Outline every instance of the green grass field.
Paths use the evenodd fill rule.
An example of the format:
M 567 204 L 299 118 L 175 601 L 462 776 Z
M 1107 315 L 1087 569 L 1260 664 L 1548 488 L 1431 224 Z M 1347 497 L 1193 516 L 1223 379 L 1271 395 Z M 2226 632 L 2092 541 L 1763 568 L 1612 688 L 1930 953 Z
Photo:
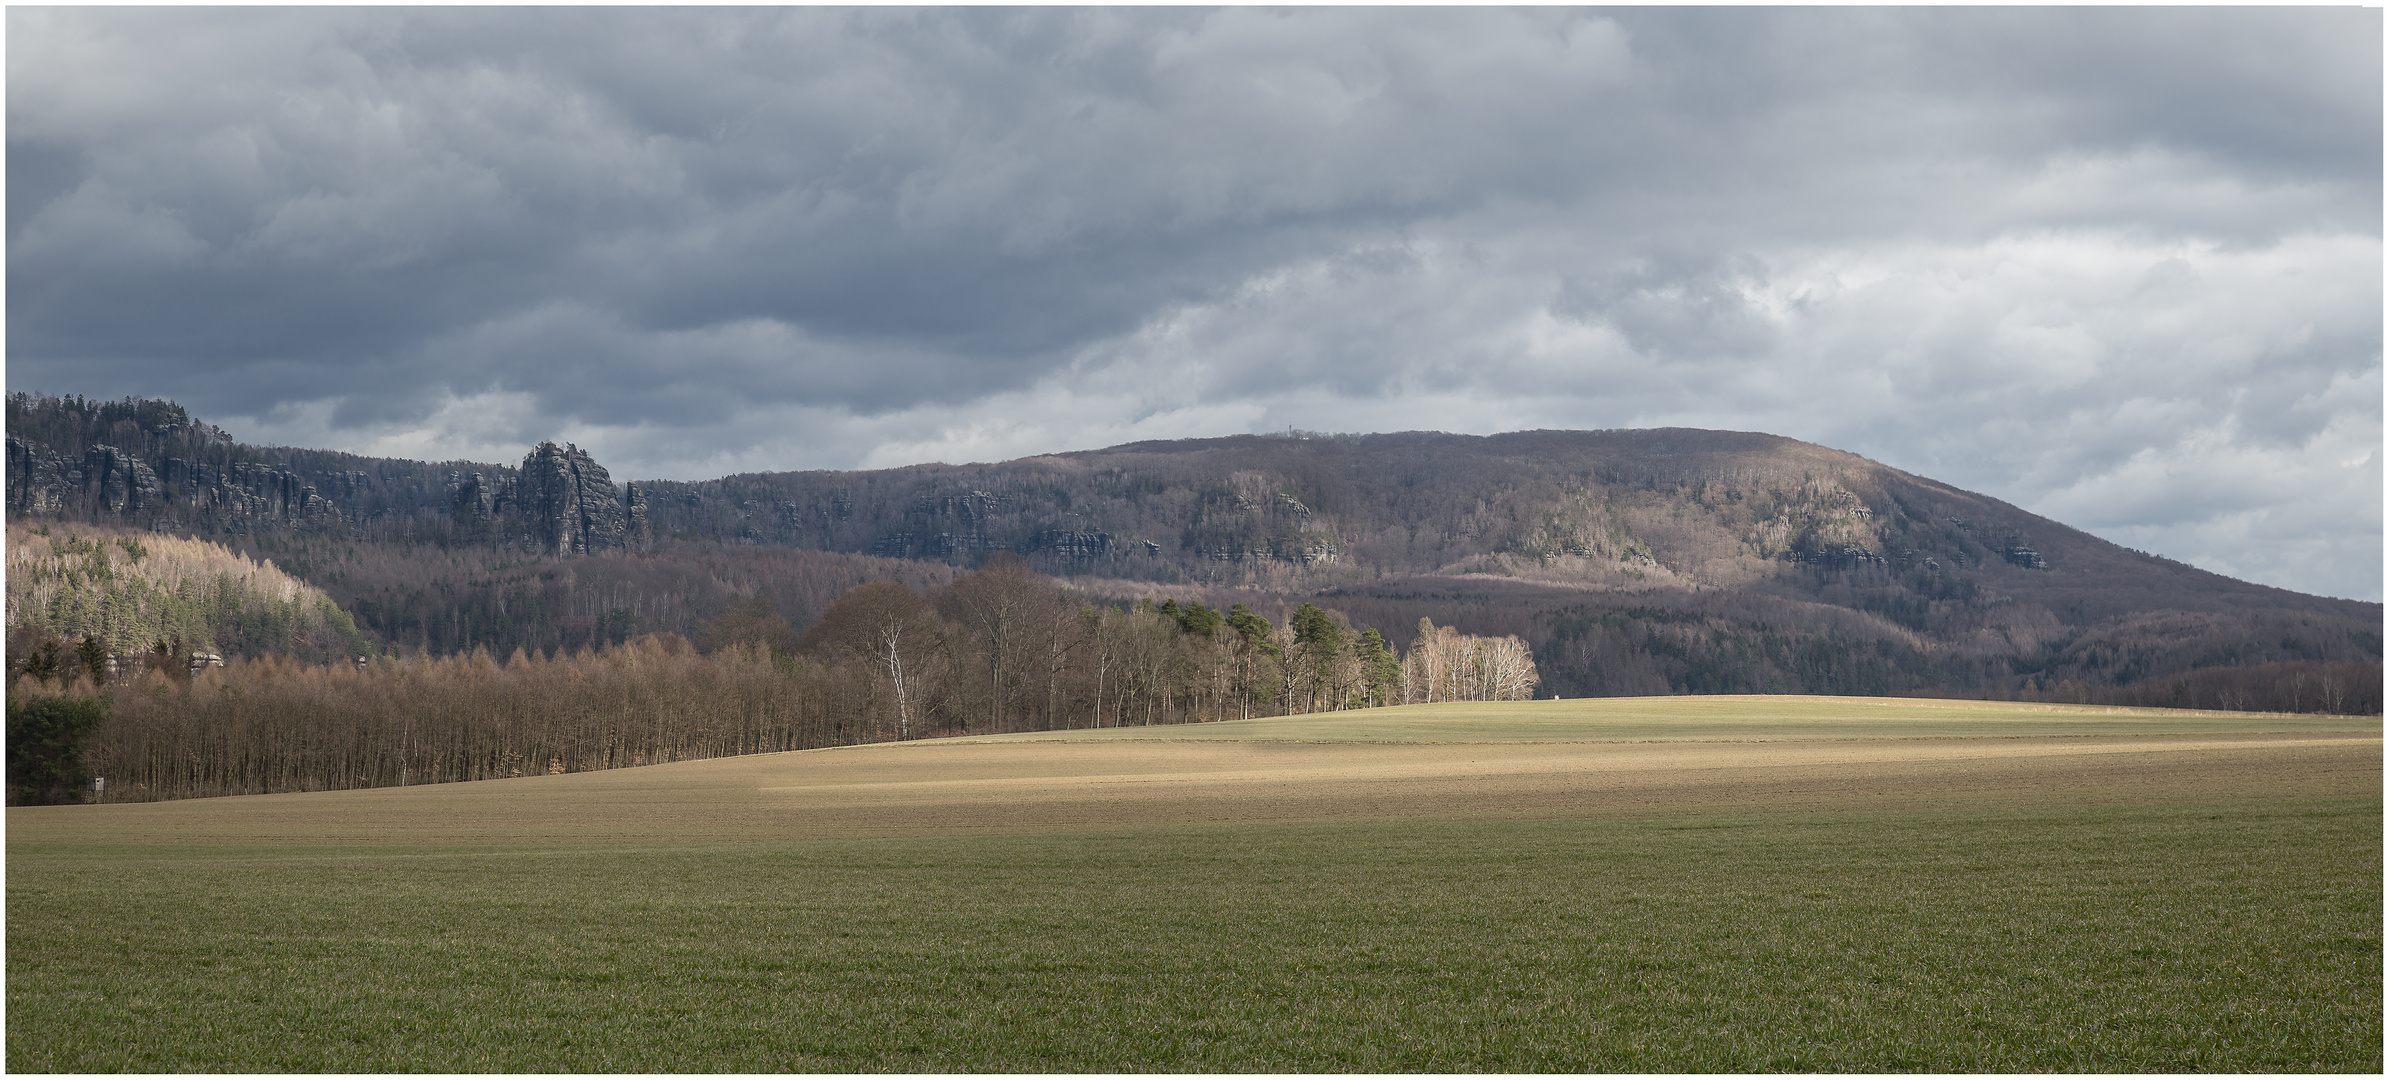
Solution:
M 873 747 L 439 787 L 8 811 L 7 1066 L 13 1071 L 1337 1071 L 2178 1071 L 2364 1071 L 2382 1069 L 2381 747 L 2378 719 L 2329 721 L 2285 735 L 2281 717 L 2160 717 L 2223 727 L 2048 737 L 2035 710 L 1883 719 L 1869 702 L 1709 701 L 1519 705 L 1513 715 L 1391 710 L 1340 717 L 1368 741 L 1337 742 L 1334 717 L 1276 721 L 1290 746 L 1087 739 Z M 1558 745 L 1593 737 L 1690 739 L 1715 745 Z M 1951 793 L 1924 810 L 1885 805 L 1922 790 Z

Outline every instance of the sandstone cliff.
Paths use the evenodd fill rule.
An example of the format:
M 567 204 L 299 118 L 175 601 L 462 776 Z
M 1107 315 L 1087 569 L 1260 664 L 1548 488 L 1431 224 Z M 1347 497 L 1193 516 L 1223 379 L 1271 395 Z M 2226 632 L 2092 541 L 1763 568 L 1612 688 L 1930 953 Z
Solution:
M 618 495 L 605 469 L 576 446 L 543 442 L 526 456 L 508 500 L 519 524 L 517 541 L 528 550 L 551 556 L 577 555 L 624 548 L 628 537 L 628 503 Z
M 6 510 L 11 517 L 89 521 L 123 527 L 240 536 L 274 533 L 328 534 L 353 539 L 486 543 L 554 557 L 645 548 L 651 540 L 646 489 L 637 484 L 619 491 L 604 468 L 577 446 L 541 443 L 517 467 L 397 461 L 306 449 L 240 446 L 218 428 L 195 422 L 175 403 L 140 399 L 109 402 L 15 394 L 8 399 Z
M 578 446 L 542 442 L 532 450 L 512 475 L 493 479 L 483 471 L 458 471 L 450 483 L 449 511 L 457 535 L 464 539 L 515 545 L 528 552 L 555 557 L 645 548 L 651 539 L 645 494 L 635 483 L 618 494 L 607 471 Z
M 7 511 L 12 515 L 65 516 L 111 519 L 153 527 L 247 532 L 261 526 L 290 526 L 305 529 L 336 528 L 342 521 L 340 511 L 310 484 L 286 468 L 254 462 L 212 462 L 179 457 L 157 458 L 155 466 L 138 453 L 108 444 L 91 444 L 75 458 L 12 434 L 7 437 Z

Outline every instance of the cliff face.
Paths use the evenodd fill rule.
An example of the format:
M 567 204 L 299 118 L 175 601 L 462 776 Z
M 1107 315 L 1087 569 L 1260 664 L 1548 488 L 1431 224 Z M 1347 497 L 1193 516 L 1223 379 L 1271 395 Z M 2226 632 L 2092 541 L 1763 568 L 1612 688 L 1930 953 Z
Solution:
M 618 496 L 606 470 L 576 446 L 542 442 L 524 459 L 510 501 L 521 525 L 517 541 L 530 551 L 553 556 L 576 555 L 624 548 L 629 535 L 627 500 Z
M 10 434 L 6 440 L 7 470 L 7 506 L 9 513 L 54 515 L 77 511 L 119 513 L 162 498 L 162 487 L 150 469 L 136 458 L 128 462 L 118 449 L 107 445 L 94 445 L 77 460 Z
M 534 448 L 514 474 L 494 481 L 482 471 L 459 471 L 452 480 L 449 509 L 457 534 L 466 539 L 511 544 L 533 553 L 558 557 L 616 550 L 641 550 L 650 540 L 645 494 L 634 484 L 619 495 L 607 471 L 579 447 L 545 442 Z
M 178 497 L 198 515 L 228 522 L 289 524 L 315 530 L 338 528 L 343 522 L 342 512 L 313 485 L 286 468 L 250 462 L 233 462 L 221 466 L 179 458 L 170 458 L 161 463 L 161 475 L 168 497 Z
M 124 520 L 154 527 L 250 532 L 260 527 L 287 526 L 310 530 L 338 527 L 342 519 L 339 510 L 310 484 L 287 469 L 253 462 L 214 462 L 167 456 L 153 465 L 140 454 L 102 442 L 90 445 L 76 458 L 11 434 L 7 439 L 7 511 L 12 515 L 69 516 Z
M 646 487 L 618 490 L 603 467 L 577 446 L 541 443 L 516 468 L 385 460 L 309 449 L 244 447 L 170 402 L 135 399 L 110 402 L 16 394 L 8 399 L 6 510 L 10 516 L 83 520 L 122 527 L 232 535 L 291 532 L 410 543 L 486 543 L 554 557 L 646 548 L 651 540 Z

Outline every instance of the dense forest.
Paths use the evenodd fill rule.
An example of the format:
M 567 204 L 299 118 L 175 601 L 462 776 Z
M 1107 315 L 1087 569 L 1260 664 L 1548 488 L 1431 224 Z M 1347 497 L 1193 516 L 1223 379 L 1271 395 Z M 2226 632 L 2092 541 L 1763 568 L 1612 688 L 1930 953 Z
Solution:
M 11 672 L 10 743 L 64 748 L 12 762 L 12 800 L 41 801 L 79 796 L 86 777 L 107 777 L 106 799 L 132 800 L 486 779 L 738 754 L 973 733 L 1201 722 L 1428 701 L 1526 699 L 1536 692 L 1536 670 L 1523 641 L 1481 638 L 1422 621 L 1406 650 L 1306 603 L 1276 621 L 1239 603 L 1219 611 L 1194 600 L 1097 604 L 1002 556 L 926 593 L 886 579 L 849 588 L 802 634 L 760 596 L 744 597 L 701 626 L 698 641 L 660 633 L 578 651 L 388 655 L 361 664 L 315 664 L 272 654 L 194 670 L 165 662 L 95 682 L 84 672 Z M 52 736 L 69 713 L 85 725 L 62 743 Z M 61 699 L 89 704 L 82 713 L 53 707 Z

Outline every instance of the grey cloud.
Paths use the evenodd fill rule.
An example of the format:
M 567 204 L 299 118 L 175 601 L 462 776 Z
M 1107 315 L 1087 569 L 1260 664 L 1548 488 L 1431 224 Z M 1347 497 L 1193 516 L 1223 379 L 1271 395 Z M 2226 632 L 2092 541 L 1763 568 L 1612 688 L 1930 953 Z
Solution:
M 1615 327 L 1640 355 L 1651 359 L 1747 357 L 1762 354 L 1776 341 L 1769 319 L 1753 308 L 1740 283 L 1766 276 L 1751 258 L 1708 261 L 1709 265 L 1685 265 L 1682 258 L 1645 260 L 1596 277 L 1564 279 L 1552 312 Z

